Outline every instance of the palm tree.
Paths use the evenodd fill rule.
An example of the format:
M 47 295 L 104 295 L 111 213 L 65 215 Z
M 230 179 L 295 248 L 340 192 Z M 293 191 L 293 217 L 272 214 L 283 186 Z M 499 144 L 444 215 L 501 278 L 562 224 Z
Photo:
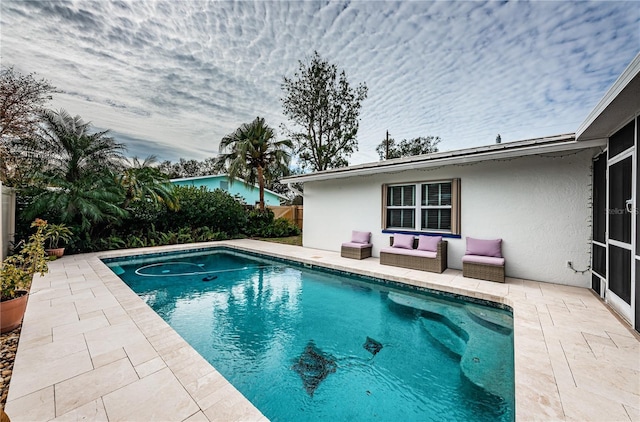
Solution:
M 231 183 L 236 176 L 253 185 L 257 181 L 259 188 L 259 210 L 264 211 L 265 207 L 264 200 L 265 170 L 281 166 L 288 166 L 291 157 L 288 149 L 292 148 L 291 140 L 274 141 L 275 135 L 274 130 L 266 124 L 264 118 L 257 117 L 253 122 L 243 124 L 232 133 L 223 137 L 220 143 L 220 151 L 229 150 L 228 154 L 223 152 L 216 160 L 220 168 L 226 166 Z
M 70 182 L 74 182 L 87 174 L 94 174 L 106 170 L 117 172 L 123 168 L 125 145 L 117 142 L 108 135 L 110 131 L 91 132 L 91 123 L 83 121 L 80 116 L 73 117 L 64 110 L 59 111 L 45 110 L 42 114 L 43 127 L 39 134 L 27 144 L 30 149 L 29 155 L 39 161 L 43 166 L 45 172 Z
M 63 223 L 80 224 L 83 229 L 87 229 L 94 223 L 114 221 L 127 214 L 119 205 L 122 192 L 114 182 L 115 175 L 123 168 L 125 145 L 116 142 L 108 135 L 108 131 L 91 132 L 91 124 L 82 120 L 79 116 L 73 117 L 63 110 L 58 112 L 47 110 L 41 113 L 42 126 L 36 135 L 21 144 L 21 150 L 31 162 L 30 177 L 32 184 L 38 185 L 43 189 L 26 210 L 27 218 L 45 213 L 53 213 L 59 215 Z
M 173 192 L 174 185 L 171 184 L 167 176 L 154 166 L 157 162 L 157 158 L 152 155 L 146 158 L 141 162 L 137 157 L 133 157 L 132 161 L 128 167 L 118 175 L 116 180 L 118 185 L 122 186 L 125 192 L 125 198 L 121 208 L 126 209 L 132 201 L 148 199 L 156 203 L 165 203 L 170 210 L 178 210 L 177 200 Z

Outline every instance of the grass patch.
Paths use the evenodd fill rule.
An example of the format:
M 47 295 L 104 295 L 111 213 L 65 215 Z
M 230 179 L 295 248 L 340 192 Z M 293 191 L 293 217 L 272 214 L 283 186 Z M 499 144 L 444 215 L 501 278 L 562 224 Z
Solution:
M 298 246 L 302 246 L 302 234 L 301 234 L 297 236 L 283 237 L 279 238 L 257 238 L 255 239 L 259 240 L 276 243 L 286 244 Z

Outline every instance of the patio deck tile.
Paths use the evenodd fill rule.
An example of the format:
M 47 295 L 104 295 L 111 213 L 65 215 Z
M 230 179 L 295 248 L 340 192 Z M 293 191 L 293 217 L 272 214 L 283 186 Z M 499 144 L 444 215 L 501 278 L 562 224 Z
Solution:
M 131 363 L 128 359 L 124 358 L 56 384 L 55 391 L 56 415 L 59 416 L 100 398 L 139 379 Z
M 144 340 L 129 343 L 124 346 L 125 351 L 129 359 L 134 366 L 136 366 L 155 358 L 158 356 L 157 351 L 153 347 L 148 341 L 149 340 L 144 339 Z
M 77 334 L 81 334 L 99 328 L 108 326 L 109 322 L 103 314 L 91 318 L 81 319 L 78 321 L 53 327 L 52 326 L 53 340 L 57 341 L 59 337 L 61 339 L 71 337 Z
M 209 422 L 209 420 L 206 416 L 202 411 L 199 411 L 192 415 L 188 418 L 183 421 L 185 422 Z
M 35 362 L 24 363 L 21 359 L 20 353 L 16 357 L 9 393 L 7 399 L 7 408 L 9 408 L 9 402 L 15 399 L 39 390 L 45 387 L 51 386 L 93 369 L 92 363 L 87 350 L 85 350 L 67 355 L 56 359 L 42 360 Z M 16 373 L 22 375 L 14 379 Z
M 98 368 L 127 357 L 127 355 L 123 347 L 119 347 L 119 348 L 112 350 L 108 352 L 91 356 L 91 358 L 94 368 Z
M 108 422 L 108 418 L 104 406 L 102 399 L 98 397 L 98 399 L 91 401 L 64 414 L 53 419 L 52 422 L 74 422 L 81 421 L 104 422 Z
M 23 366 L 27 367 L 33 365 L 41 365 L 49 361 L 61 358 L 73 354 L 88 350 L 82 333 L 62 338 L 54 342 L 53 341 L 39 345 L 30 347 L 21 351 L 19 358 L 14 364 L 14 366 Z
M 184 384 L 186 389 L 194 398 L 202 408 L 208 408 L 213 403 L 205 403 L 204 400 L 212 394 L 213 394 L 220 388 L 229 382 L 218 372 L 211 367 L 211 371 L 192 382 Z
M 101 310 L 94 310 L 96 311 L 92 311 L 85 313 L 79 314 L 78 316 L 80 320 L 84 320 L 93 318 L 98 317 L 105 317 L 105 313 Z
M 109 326 L 93 330 L 84 334 L 91 356 L 95 356 L 124 347 L 125 349 L 132 344 L 147 340 L 144 336 L 133 322 L 126 322 Z
M 29 300 L 40 301 L 49 301 L 53 299 L 64 298 L 70 297 L 72 293 L 68 285 L 59 285 L 55 287 L 49 287 L 42 289 L 30 294 Z
M 139 378 L 143 378 L 149 375 L 167 367 L 164 361 L 158 356 L 135 366 L 136 373 L 137 373 Z
M 184 420 L 198 411 L 199 407 L 178 381 L 168 368 L 165 368 L 102 397 L 110 421 L 151 421 L 168 420 L 179 421 Z
M 54 387 L 51 385 L 49 386 L 12 400 L 10 417 L 12 421 L 47 421 L 55 418 L 55 408 Z
M 564 405 L 563 409 L 566 416 L 566 420 L 575 421 L 584 421 L 588 420 L 605 421 L 627 421 L 631 420 L 623 405 L 619 403 L 613 402 L 600 395 L 578 388 L 563 388 L 560 392 Z
M 239 397 L 234 391 L 224 397 L 213 406 L 203 411 L 210 421 L 219 421 L 223 422 L 230 421 L 246 421 L 259 420 L 264 417 L 256 408 L 250 405 L 248 401 L 242 397 Z
M 186 249 L 194 245 L 172 246 L 68 256 L 51 263 L 49 275 L 35 278 L 23 326 L 6 409 L 12 420 L 48 420 L 58 416 L 58 420 L 160 420 L 191 421 L 268 420 L 258 410 L 119 279 L 99 258 Z M 524 420 L 640 420 L 640 338 L 588 289 L 544 283 L 508 277 L 505 284 L 466 278 L 455 268 L 437 274 L 380 265 L 377 258 L 354 260 L 340 257 L 338 253 L 250 240 L 236 240 L 197 245 L 201 247 L 222 245 L 357 273 L 504 303 L 513 307 L 516 398 L 516 419 Z
M 624 404 L 623 405 L 624 409 L 628 416 L 630 421 L 640 421 L 640 404 L 639 402 L 638 406 L 631 406 Z

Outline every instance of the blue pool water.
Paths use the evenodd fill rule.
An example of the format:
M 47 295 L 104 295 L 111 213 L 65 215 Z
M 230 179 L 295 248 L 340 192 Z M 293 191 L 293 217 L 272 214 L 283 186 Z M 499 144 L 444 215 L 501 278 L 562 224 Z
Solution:
M 514 392 L 512 316 L 508 311 L 443 295 L 417 291 L 396 285 L 239 253 L 228 250 L 213 249 L 201 251 L 104 260 L 123 280 L 265 415 L 273 421 L 427 421 L 431 420 L 514 421 Z

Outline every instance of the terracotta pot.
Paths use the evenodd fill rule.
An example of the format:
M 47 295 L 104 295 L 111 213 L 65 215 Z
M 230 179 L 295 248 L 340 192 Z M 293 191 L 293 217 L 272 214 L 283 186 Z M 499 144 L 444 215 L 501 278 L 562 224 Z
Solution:
M 4 333 L 12 330 L 16 328 L 21 324 L 26 308 L 28 297 L 28 292 L 25 290 L 18 290 L 17 293 L 22 295 L 21 296 L 8 300 L 0 302 L 0 333 Z
M 65 249 L 63 246 L 62 248 L 48 249 L 46 249 L 46 251 L 49 255 L 50 256 L 55 256 L 59 258 L 63 256 L 64 254 Z

